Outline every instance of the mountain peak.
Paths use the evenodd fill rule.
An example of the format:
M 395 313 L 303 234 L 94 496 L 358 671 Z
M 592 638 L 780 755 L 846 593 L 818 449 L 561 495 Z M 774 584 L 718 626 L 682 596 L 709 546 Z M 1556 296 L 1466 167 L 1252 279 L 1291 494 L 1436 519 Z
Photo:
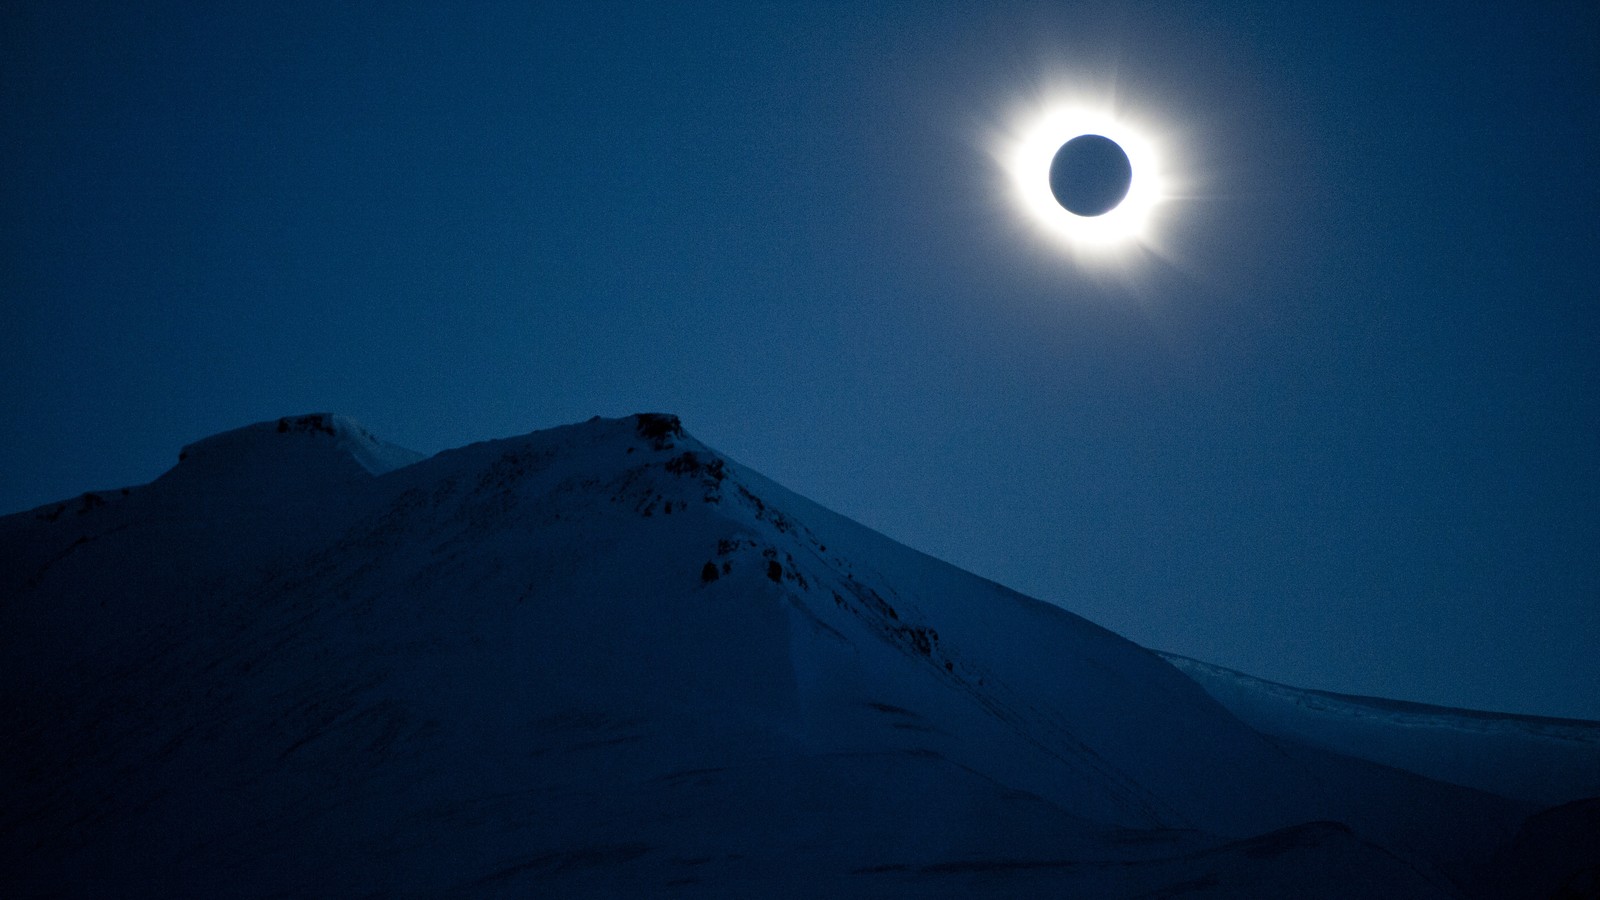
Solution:
M 659 413 L 636 413 L 631 417 L 635 423 L 635 428 L 640 437 L 656 441 L 662 441 L 683 435 L 681 421 L 677 415 Z
M 266 481 L 319 482 L 380 475 L 424 459 L 424 455 L 379 439 L 354 419 L 331 413 L 312 413 L 269 420 L 216 434 L 182 447 L 178 465 L 162 479 L 201 480 L 229 479 L 248 472 L 257 484 Z

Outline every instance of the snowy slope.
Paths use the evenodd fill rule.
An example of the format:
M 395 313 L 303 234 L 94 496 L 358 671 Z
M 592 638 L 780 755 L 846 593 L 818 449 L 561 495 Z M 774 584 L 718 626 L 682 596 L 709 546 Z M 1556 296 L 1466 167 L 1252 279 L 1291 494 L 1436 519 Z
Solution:
M 422 454 L 384 442 L 347 417 L 328 413 L 316 413 L 264 422 L 218 434 L 184 447 L 179 455 L 181 466 L 172 470 L 172 475 L 191 478 L 206 477 L 224 483 L 236 483 L 259 491 L 269 482 L 289 480 L 303 485 L 319 481 L 357 478 L 357 474 L 378 475 L 407 466 L 424 458 Z
M 1237 716 L 1262 732 L 1422 774 L 1428 777 L 1549 806 L 1600 795 L 1600 722 L 1483 712 L 1293 688 L 1176 655 L 1161 654 Z
M 171 472 L 147 486 L 90 495 L 0 520 L 0 847 L 20 896 L 554 895 L 1133 896 L 1455 896 L 1492 882 L 1484 862 L 1511 839 L 1526 809 L 1516 803 L 1258 733 L 1156 655 L 1086 621 L 917 553 L 808 502 L 697 443 L 669 416 L 588 422 L 415 459 L 338 417 L 292 417 L 194 443 Z

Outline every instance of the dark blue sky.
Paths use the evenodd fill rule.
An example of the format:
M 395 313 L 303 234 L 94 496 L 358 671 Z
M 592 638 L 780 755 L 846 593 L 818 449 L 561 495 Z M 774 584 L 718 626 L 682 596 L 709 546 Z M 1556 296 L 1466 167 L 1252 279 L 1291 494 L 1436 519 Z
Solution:
M 191 439 L 278 414 L 344 411 L 389 439 L 425 452 L 605 414 L 673 410 L 699 438 L 819 501 L 913 546 L 1069 608 L 1140 642 L 1295 684 L 1471 707 L 1600 718 L 1600 177 L 1600 13 L 1592 3 L 1317 4 L 805 3 L 784 5 L 434 4 L 5 4 L 0 32 L 0 511 L 156 477 Z M 1086 270 L 1045 242 L 1014 208 L 992 154 L 995 134 L 1063 77 L 1115 92 L 1150 121 L 1192 190 L 1162 208 L 1164 250 L 1115 273 Z

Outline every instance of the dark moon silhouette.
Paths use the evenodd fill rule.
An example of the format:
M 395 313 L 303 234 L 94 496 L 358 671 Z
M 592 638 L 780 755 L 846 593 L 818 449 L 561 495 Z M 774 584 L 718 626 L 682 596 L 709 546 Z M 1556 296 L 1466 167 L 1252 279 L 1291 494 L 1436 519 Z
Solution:
M 1100 135 L 1084 134 L 1073 138 L 1062 145 L 1053 158 L 1049 174 L 1051 191 L 1061 206 L 1077 216 L 1090 217 L 1102 215 L 1115 208 L 1126 196 L 1131 183 L 1132 169 L 1128 156 L 1116 142 Z

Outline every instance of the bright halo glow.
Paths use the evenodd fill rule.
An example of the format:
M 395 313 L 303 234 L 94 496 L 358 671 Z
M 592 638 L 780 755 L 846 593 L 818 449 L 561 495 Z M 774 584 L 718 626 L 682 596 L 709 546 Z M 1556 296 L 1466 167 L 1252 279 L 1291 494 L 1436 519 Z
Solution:
M 1156 213 L 1169 194 L 1168 179 L 1162 167 L 1161 157 L 1150 130 L 1124 118 L 1086 104 L 1060 103 L 1035 111 L 1015 133 L 1003 139 L 997 155 L 1008 176 L 1016 202 L 1047 234 L 1066 243 L 1071 249 L 1095 254 L 1124 250 L 1153 243 Z M 1127 195 L 1117 207 L 1098 217 L 1081 217 L 1060 206 L 1050 189 L 1049 172 L 1054 155 L 1065 142 L 1082 134 L 1098 134 L 1118 143 L 1127 155 L 1132 168 L 1132 179 Z

